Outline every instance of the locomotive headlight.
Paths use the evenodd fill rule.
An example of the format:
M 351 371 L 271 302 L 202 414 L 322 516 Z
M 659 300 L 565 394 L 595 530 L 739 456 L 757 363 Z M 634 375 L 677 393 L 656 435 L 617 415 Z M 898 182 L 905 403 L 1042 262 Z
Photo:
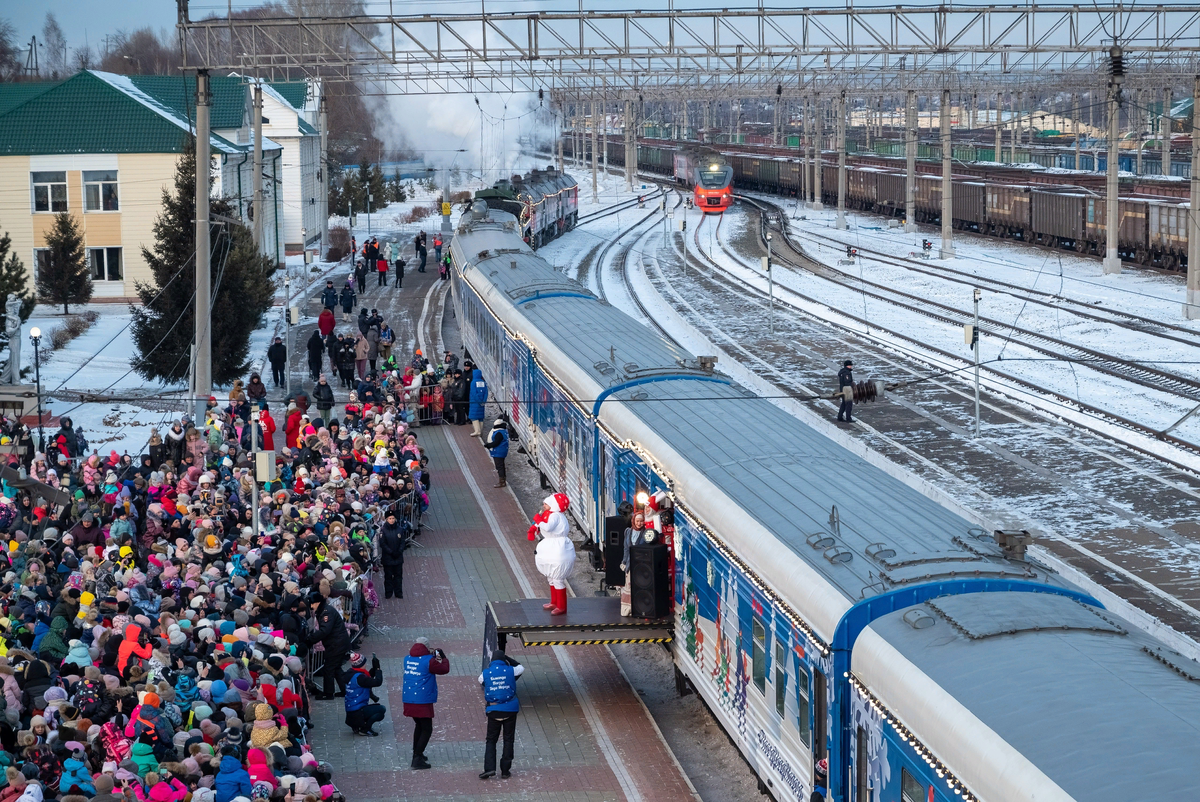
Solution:
M 645 506 L 647 503 L 649 498 L 647 492 L 640 492 L 636 494 L 635 499 L 638 505 Z
M 712 164 L 711 166 L 710 164 L 710 171 L 714 172 L 718 171 L 719 167 L 720 166 L 716 164 Z

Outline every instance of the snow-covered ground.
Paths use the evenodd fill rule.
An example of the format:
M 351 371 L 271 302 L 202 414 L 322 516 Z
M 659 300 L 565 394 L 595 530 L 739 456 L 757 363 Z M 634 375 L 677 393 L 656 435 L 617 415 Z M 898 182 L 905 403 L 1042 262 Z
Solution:
M 985 381 L 992 387 L 1058 416 L 1102 427 L 1127 439 L 1135 437 L 1161 454 L 1200 465 L 1200 461 L 1172 446 L 1103 423 L 1072 406 L 1044 397 L 1031 396 L 1002 377 L 1020 378 L 1159 430 L 1171 425 L 1194 407 L 1196 403 L 1169 393 L 1126 382 L 1077 363 L 1059 362 L 1009 340 L 985 337 L 981 341 L 981 360 L 986 364 Z M 964 343 L 962 329 L 876 299 L 802 271 L 776 269 L 777 302 L 800 309 L 907 353 L 919 353 L 937 367 L 961 367 L 888 333 L 896 332 L 918 337 L 928 345 L 961 355 L 964 362 L 970 361 L 970 351 Z M 1196 365 L 1172 365 L 1176 361 L 1200 361 L 1199 349 L 1098 324 L 1023 303 L 1001 293 L 986 293 L 983 304 L 989 315 L 1102 351 L 1160 363 L 1164 369 L 1185 368 L 1180 373 L 1200 376 Z M 1064 295 L 1090 298 L 1074 287 L 1086 288 L 1114 307 L 1153 317 L 1169 303 L 1173 277 L 1130 271 L 1114 277 L 1113 287 L 1103 294 L 1098 262 L 1073 258 L 1071 285 L 1064 282 Z M 745 257 L 732 255 L 722 245 L 739 238 L 748 222 L 744 212 L 736 208 L 725 215 L 718 235 L 709 220 L 699 234 L 701 246 L 721 268 L 737 279 L 766 292 L 768 285 L 765 275 Z M 939 281 L 864 257 L 858 268 L 875 280 L 949 304 L 959 295 L 958 308 L 971 309 L 971 292 L 960 284 Z M 833 229 L 833 213 L 805 211 L 811 219 L 788 222 L 802 232 L 809 226 L 820 227 L 820 234 L 837 233 L 839 240 L 905 255 L 920 248 L 921 234 L 864 231 L 859 225 L 843 233 Z M 1038 265 L 1055 254 L 987 240 L 988 246 L 1004 250 L 1002 261 L 1011 264 L 1004 280 L 1033 287 Z M 984 271 L 999 279 L 1003 264 L 990 271 L 983 263 L 972 264 L 978 244 L 961 242 L 960 255 L 953 261 L 956 268 Z M 1191 419 L 1174 432 L 1183 439 L 1200 444 L 1200 420 Z M 814 256 L 833 265 L 845 249 L 830 246 L 811 249 Z M 817 300 L 815 304 L 785 292 L 789 289 Z M 838 311 L 867 319 L 872 325 L 861 324 Z M 698 212 L 689 217 L 689 231 L 699 220 Z

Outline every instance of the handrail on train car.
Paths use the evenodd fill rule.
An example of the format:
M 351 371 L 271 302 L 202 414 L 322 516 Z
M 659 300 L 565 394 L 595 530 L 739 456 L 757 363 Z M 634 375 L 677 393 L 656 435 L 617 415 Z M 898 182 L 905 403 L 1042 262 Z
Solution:
M 595 504 L 594 539 L 598 542 L 602 539 L 604 522 L 600 494 L 600 440 L 599 417 L 600 409 L 605 400 L 618 391 L 645 384 L 667 381 L 682 380 L 697 380 L 728 385 L 732 382 L 725 377 L 684 373 L 670 374 L 636 378 L 605 388 L 594 401 L 592 412 L 593 425 L 592 472 L 592 496 Z
M 845 771 L 845 760 L 850 753 L 849 734 L 852 726 L 849 700 L 852 649 L 858 637 L 872 622 L 891 613 L 940 597 L 989 592 L 1028 592 L 1061 595 L 1101 609 L 1105 606 L 1092 596 L 1072 589 L 1022 580 L 974 579 L 959 579 L 922 584 L 914 587 L 900 588 L 859 601 L 843 614 L 836 627 L 831 642 L 833 661 L 832 680 L 835 688 L 833 718 L 837 733 L 831 738 L 829 762 L 829 788 L 839 791 L 834 798 L 840 800 L 850 800 L 849 772 Z

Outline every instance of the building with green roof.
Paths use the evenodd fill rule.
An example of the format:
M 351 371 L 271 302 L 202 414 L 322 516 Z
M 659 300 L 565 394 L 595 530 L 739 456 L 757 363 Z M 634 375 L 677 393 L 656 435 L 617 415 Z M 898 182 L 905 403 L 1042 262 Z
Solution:
M 194 132 L 194 111 L 183 97 L 180 78 L 137 79 L 98 71 L 83 71 L 63 81 L 28 84 L 0 84 L 0 229 L 10 234 L 15 252 L 36 271 L 44 253 L 45 236 L 57 212 L 71 212 L 81 224 L 97 298 L 134 299 L 136 282 L 152 280 L 140 250 L 153 242 L 153 225 L 161 208 L 161 193 L 172 186 L 177 161 Z M 211 135 L 214 191 L 232 200 L 242 217 L 249 220 L 253 166 L 249 127 L 235 119 L 238 79 L 222 80 L 222 97 L 214 96 L 214 118 L 219 110 L 222 127 Z M 282 184 L 283 147 L 264 135 L 264 252 L 283 261 L 282 214 L 286 189 Z

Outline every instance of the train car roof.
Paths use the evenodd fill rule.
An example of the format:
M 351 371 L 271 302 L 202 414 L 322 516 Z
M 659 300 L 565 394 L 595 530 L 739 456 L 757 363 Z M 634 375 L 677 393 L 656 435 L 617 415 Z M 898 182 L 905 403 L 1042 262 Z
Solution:
M 852 453 L 781 408 L 725 378 L 725 384 L 710 382 L 693 355 L 600 299 L 544 262 L 526 247 L 500 252 L 493 247 L 501 241 L 494 226 L 462 227 L 452 244 L 467 258 L 463 276 L 497 312 L 545 354 L 554 353 L 560 380 L 567 377 L 593 385 L 580 392 L 597 392 L 646 377 L 657 381 L 614 392 L 611 399 L 625 402 L 622 430 L 651 450 L 672 451 L 689 466 L 674 473 L 681 500 L 706 510 L 708 520 L 756 520 L 773 538 L 763 548 L 757 570 L 784 546 L 839 591 L 843 601 L 824 607 L 833 620 L 811 621 L 827 637 L 840 614 L 852 601 L 895 587 L 962 575 L 1035 581 L 1058 581 L 1037 566 L 1005 559 L 990 535 L 882 468 Z M 600 409 L 602 420 L 616 420 L 612 401 Z M 726 499 L 712 499 L 711 487 L 720 488 Z
M 1122 620 L 1063 596 L 1027 593 L 981 594 L 942 598 L 877 619 L 869 628 L 1071 797 L 1090 802 L 1123 802 L 1130 799 L 1194 799 L 1197 767 L 1200 763 L 1200 665 L 1165 647 Z M 873 649 L 855 649 L 854 673 L 905 725 L 919 732 L 954 732 L 957 739 L 972 741 L 978 755 L 982 742 L 973 731 L 955 728 L 960 722 L 927 694 L 916 693 L 903 661 Z M 952 755 L 938 754 L 961 772 L 976 768 L 975 777 L 998 776 L 1002 755 L 990 753 L 991 766 L 968 767 Z M 1005 798 L 994 788 L 970 788 L 982 798 Z M 940 745 L 953 751 L 953 738 Z M 1027 787 L 1021 798 L 1034 798 Z

